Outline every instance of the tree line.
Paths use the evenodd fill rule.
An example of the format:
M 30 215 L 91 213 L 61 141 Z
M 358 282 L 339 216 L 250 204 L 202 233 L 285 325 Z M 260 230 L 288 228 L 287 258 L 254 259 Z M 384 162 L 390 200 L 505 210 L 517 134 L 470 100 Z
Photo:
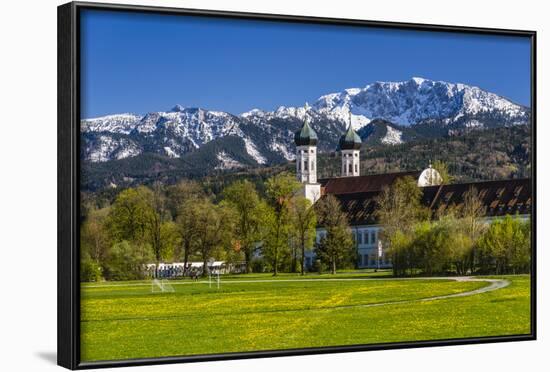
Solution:
M 484 220 L 485 208 L 476 189 L 472 187 L 465 194 L 461 205 L 448 207 L 443 211 L 431 211 L 421 204 L 421 191 L 412 177 L 405 177 L 397 180 L 391 187 L 385 188 L 379 197 L 378 220 L 384 226 L 381 235 L 391 257 L 394 276 L 455 274 L 462 275 L 487 274 L 509 274 L 526 273 L 530 272 L 531 254 L 531 235 L 530 220 L 523 220 L 516 216 L 508 215 L 502 218 L 496 218 L 491 221 Z
M 145 264 L 167 262 L 183 262 L 186 268 L 191 261 L 201 261 L 205 268 L 210 259 L 222 260 L 228 263 L 242 263 L 245 272 L 291 272 L 304 274 L 308 270 L 335 272 L 339 269 L 357 267 L 358 254 L 347 216 L 336 197 L 328 194 L 313 205 L 298 192 L 301 186 L 290 173 L 282 172 L 267 179 L 260 187 L 247 180 L 235 180 L 216 194 L 208 192 L 208 186 L 188 180 L 169 186 L 156 183 L 150 187 L 140 186 L 123 190 L 109 203 L 98 204 L 88 201 L 84 203 L 80 234 L 81 248 L 81 281 L 142 279 L 146 276 Z M 486 212 L 475 189 L 468 190 L 461 206 L 434 213 L 421 204 L 421 191 L 412 177 L 403 177 L 382 191 L 377 199 L 377 219 L 384 228 L 379 236 L 392 262 L 394 275 L 496 274 L 529 272 L 530 263 L 530 223 L 511 216 L 488 223 L 482 219 Z M 316 259 L 306 268 L 306 251 L 313 247 Z M 323 226 L 326 232 L 320 240 L 316 241 L 316 225 Z M 446 169 L 440 167 L 446 180 L 450 179 Z
M 192 181 L 184 181 L 172 186 L 166 186 L 156 183 L 151 187 L 142 186 L 122 190 L 111 204 L 99 207 L 90 202 L 86 207 L 81 226 L 81 281 L 110 280 L 127 280 L 143 278 L 146 274 L 144 268 L 147 263 L 183 262 L 185 267 L 192 261 L 200 260 L 205 268 L 210 259 L 244 263 L 245 271 L 271 272 L 276 276 L 280 271 L 305 273 L 306 250 L 314 245 L 315 229 L 319 217 L 324 223 L 335 224 L 325 242 L 317 248 L 318 254 L 335 273 L 336 268 L 351 264 L 352 250 L 351 233 L 344 214 L 338 206 L 330 205 L 323 207 L 326 202 L 318 203 L 320 208 L 311 208 L 311 202 L 298 193 L 301 186 L 291 174 L 284 172 L 266 179 L 261 194 L 254 184 L 247 180 L 237 180 L 223 189 L 220 194 L 208 194 L 202 184 Z M 335 203 L 332 198 L 327 203 Z

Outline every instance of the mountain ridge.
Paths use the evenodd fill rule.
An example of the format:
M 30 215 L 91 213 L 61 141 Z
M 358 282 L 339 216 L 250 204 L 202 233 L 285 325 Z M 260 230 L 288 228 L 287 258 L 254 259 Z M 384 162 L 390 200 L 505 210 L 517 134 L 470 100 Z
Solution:
M 177 158 L 197 150 L 214 140 L 229 136 L 240 137 L 245 151 L 259 165 L 275 164 L 294 159 L 293 132 L 299 128 L 306 114 L 319 136 L 319 152 L 333 151 L 351 115 L 352 125 L 359 133 L 364 141 L 374 140 L 389 144 L 397 144 L 416 139 L 459 133 L 463 131 L 528 124 L 530 120 L 530 110 L 503 97 L 471 85 L 445 82 L 414 77 L 408 80 L 399 82 L 374 82 L 362 88 L 350 88 L 339 92 L 322 95 L 309 107 L 292 107 L 280 106 L 274 111 L 255 109 L 236 115 L 226 112 L 176 105 L 169 111 L 152 112 L 142 115 L 126 113 L 81 120 L 82 144 L 81 158 L 86 161 L 103 162 L 127 158 L 150 152 Z M 224 163 L 224 156 L 220 154 L 220 164 Z M 385 127 L 379 122 L 386 122 Z

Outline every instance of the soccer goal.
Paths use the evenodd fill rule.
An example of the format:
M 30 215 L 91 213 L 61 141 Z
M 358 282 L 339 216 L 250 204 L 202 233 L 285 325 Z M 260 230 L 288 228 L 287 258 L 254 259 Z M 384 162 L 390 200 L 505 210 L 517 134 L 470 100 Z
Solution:
M 151 292 L 155 293 L 168 292 L 174 292 L 174 288 L 173 287 L 168 281 L 164 280 L 153 279 L 152 283 Z

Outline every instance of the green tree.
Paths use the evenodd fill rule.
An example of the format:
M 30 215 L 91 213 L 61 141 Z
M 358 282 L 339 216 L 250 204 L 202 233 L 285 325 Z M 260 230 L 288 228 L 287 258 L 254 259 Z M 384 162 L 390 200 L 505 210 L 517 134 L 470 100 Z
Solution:
M 174 248 L 174 259 L 179 260 L 183 259 L 185 268 L 187 268 L 191 255 L 195 253 L 196 249 L 197 221 L 198 210 L 197 206 L 206 196 L 200 184 L 194 181 L 184 180 L 176 184 L 167 188 L 168 208 L 176 223 L 176 227 L 179 237 L 179 243 Z
M 145 238 L 148 208 L 147 199 L 146 195 L 151 192 L 146 187 L 142 186 L 136 188 L 130 188 L 122 191 L 118 195 L 110 210 L 106 223 L 107 228 L 111 237 L 115 241 L 120 241 L 125 240 L 134 242 L 137 241 L 143 241 Z
M 309 200 L 302 196 L 296 196 L 291 200 L 290 207 L 290 211 L 293 230 L 293 234 L 301 255 L 300 263 L 301 275 L 305 275 L 305 252 L 307 248 L 313 246 L 315 239 L 317 217 L 315 212 L 315 208 L 313 208 Z M 296 267 L 293 264 L 293 269 Z
M 233 244 L 232 233 L 234 229 L 233 221 L 235 220 L 235 216 L 230 209 L 220 205 L 216 205 L 208 200 L 202 200 L 197 206 L 198 210 L 197 217 L 197 234 L 196 238 L 198 251 L 203 262 L 203 276 L 207 276 L 208 272 L 207 267 L 209 259 L 221 256 L 222 250 L 228 250 L 233 248 Z
M 162 227 L 165 220 L 166 206 L 166 199 L 163 193 L 161 184 L 157 182 L 153 186 L 153 191 L 147 189 L 143 191 L 146 202 L 145 216 L 147 236 L 154 254 L 156 266 L 158 269 L 160 263 L 163 259 L 169 248 L 165 241 L 166 236 L 162 233 L 168 231 Z
M 337 267 L 349 263 L 355 254 L 354 249 L 354 245 L 346 214 L 342 211 L 341 206 L 337 198 L 329 194 L 320 199 L 316 204 L 315 207 L 319 220 L 319 224 L 326 230 L 326 234 L 320 241 L 316 248 L 316 253 L 318 257 L 329 265 L 332 274 L 335 274 Z
M 85 272 L 90 273 L 83 276 L 88 277 L 92 280 L 98 280 L 101 275 L 101 268 L 105 263 L 108 256 L 108 252 L 110 244 L 110 238 L 106 226 L 106 222 L 109 211 L 109 208 L 103 208 L 101 209 L 90 209 L 87 214 L 85 219 L 81 226 L 81 230 L 80 239 L 81 243 L 80 247 L 81 255 L 81 273 Z M 85 270 L 84 266 L 88 267 Z
M 144 250 L 140 247 L 128 241 L 124 240 L 116 243 L 111 247 L 109 254 L 109 260 L 107 261 L 105 273 L 107 279 L 112 280 L 132 280 L 143 279 L 145 275 L 145 265 L 152 257 L 149 250 Z
M 480 253 L 486 257 L 490 257 L 490 261 L 494 263 L 494 271 L 497 275 L 509 273 L 514 273 L 529 272 L 531 256 L 530 241 L 531 241 L 529 224 L 523 221 L 519 218 L 508 215 L 503 218 L 493 221 L 485 233 L 480 240 Z
M 234 182 L 224 190 L 223 194 L 224 198 L 224 203 L 234 210 L 237 218 L 235 225 L 235 236 L 238 241 L 238 245 L 244 254 L 247 273 L 251 272 L 251 263 L 256 245 L 259 240 L 263 221 L 262 214 L 265 209 L 262 205 L 254 184 L 246 180 Z
M 91 258 L 90 254 L 86 246 L 81 246 L 80 255 L 80 282 L 96 282 L 101 280 L 103 275 L 102 268 L 95 260 Z
M 207 197 L 206 196 L 201 186 L 198 182 L 190 180 L 182 180 L 176 184 L 168 187 L 166 191 L 167 199 L 166 205 L 174 220 L 180 215 L 181 208 L 189 201 Z
M 445 162 L 441 160 L 436 160 L 432 165 L 432 166 L 440 175 L 442 179 L 442 184 L 449 184 L 453 183 L 454 179 L 454 177 L 450 174 L 448 164 Z
M 283 172 L 268 179 L 266 183 L 266 191 L 269 208 L 265 208 L 266 230 L 263 247 L 263 253 L 271 260 L 273 269 L 273 275 L 277 276 L 282 254 L 288 249 L 291 227 L 291 222 L 289 216 L 289 208 L 291 199 L 299 189 L 300 185 L 290 173 Z
M 415 270 L 419 265 L 418 259 L 413 248 L 414 247 L 413 243 L 414 239 L 412 233 L 407 233 L 397 230 L 386 237 L 386 241 L 390 247 L 388 254 L 391 256 L 392 262 L 392 268 L 394 276 L 406 276 L 407 274 L 411 275 L 415 274 Z
M 181 201 L 178 209 L 176 221 L 176 227 L 179 234 L 179 238 L 180 244 L 178 249 L 176 249 L 175 256 L 178 257 L 183 257 L 184 267 L 187 268 L 190 257 L 197 249 L 197 238 L 199 231 L 199 222 L 198 218 L 200 213 L 200 209 L 206 199 L 199 199 L 192 198 Z
M 132 188 L 122 191 L 117 197 L 108 216 L 107 225 L 114 242 L 126 241 L 131 245 L 141 249 L 140 256 L 147 257 L 146 250 L 152 250 L 155 262 L 158 268 L 160 262 L 173 251 L 173 227 L 164 224 L 170 221 L 170 216 L 166 208 L 166 198 L 160 183 L 155 183 L 152 190 L 144 186 L 133 189 Z
M 424 221 L 417 224 L 414 231 L 413 252 L 414 259 L 412 265 L 418 264 L 422 269 L 424 274 L 428 276 L 444 273 L 447 268 L 450 261 L 453 232 L 453 228 L 451 223 L 451 219 L 444 219 L 436 222 L 428 221 Z
M 465 265 L 469 265 L 470 272 L 474 273 L 477 264 L 476 259 L 477 255 L 476 248 L 479 239 L 485 230 L 486 226 L 482 219 L 485 214 L 486 209 L 482 201 L 478 191 L 475 187 L 472 187 L 464 194 L 463 203 L 459 211 L 459 215 L 461 219 L 460 224 L 462 228 L 459 233 L 466 236 L 459 242 L 456 244 L 469 244 L 465 246 L 462 246 L 464 254 L 466 254 L 464 262 Z
M 472 241 L 471 237 L 465 234 L 463 230 L 459 228 L 455 228 L 449 239 L 449 253 L 450 259 L 455 268 L 458 275 L 466 275 L 469 268 L 472 271 L 472 250 L 475 243 Z
M 181 246 L 181 238 L 179 234 L 179 230 L 177 225 L 174 221 L 168 220 L 162 222 L 160 227 L 161 245 L 160 249 L 165 259 L 171 259 L 174 261 L 179 261 L 181 257 L 179 250 Z
M 414 178 L 407 176 L 408 177 L 399 178 L 389 187 L 385 187 L 377 199 L 377 210 L 376 214 L 378 222 L 385 227 L 381 232 L 380 236 L 389 250 L 389 254 L 391 257 L 394 275 L 400 276 L 406 274 L 407 270 L 412 270 L 415 264 L 415 258 L 411 249 L 413 247 L 404 243 L 409 239 L 405 237 L 413 235 L 413 231 L 416 224 L 422 220 L 426 220 L 429 214 L 426 208 L 421 205 L 421 199 L 422 193 Z M 394 243 L 398 246 L 393 247 Z

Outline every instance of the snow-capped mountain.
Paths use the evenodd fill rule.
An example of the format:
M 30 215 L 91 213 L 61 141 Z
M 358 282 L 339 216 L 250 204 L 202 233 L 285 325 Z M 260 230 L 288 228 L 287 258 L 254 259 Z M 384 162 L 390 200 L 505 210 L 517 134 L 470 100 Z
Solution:
M 229 136 L 241 137 L 245 153 L 253 164 L 271 164 L 294 158 L 293 134 L 300 126 L 307 114 L 320 139 L 319 151 L 334 151 L 339 137 L 344 130 L 351 114 L 352 125 L 364 139 L 374 132 L 374 120 L 382 121 L 387 124 L 376 126 L 378 143 L 395 145 L 417 137 L 415 130 L 428 126 L 433 136 L 450 133 L 463 129 L 478 129 L 525 124 L 531 119 L 529 109 L 500 96 L 477 87 L 464 84 L 430 80 L 416 77 L 403 82 L 376 82 L 361 88 L 351 88 L 340 92 L 323 95 L 309 107 L 291 107 L 281 106 L 272 112 L 256 109 L 238 115 L 199 108 L 187 108 L 177 105 L 169 111 L 149 113 L 143 116 L 127 113 L 82 120 L 81 125 L 83 140 L 82 156 L 85 161 L 98 162 L 121 159 L 149 152 L 176 158 L 197 150 L 211 141 Z M 227 158 L 227 151 L 217 154 L 221 168 L 234 168 L 236 164 Z M 429 131 L 425 129 L 417 132 L 425 136 Z
M 434 81 L 415 77 L 407 81 L 401 82 L 377 82 L 360 89 L 348 89 L 342 92 L 330 94 L 320 97 L 314 105 L 317 111 L 340 118 L 344 118 L 351 112 L 359 127 L 373 119 L 382 119 L 403 126 L 408 126 L 426 122 L 440 121 L 445 124 L 451 124 L 462 121 L 466 126 L 478 116 L 495 116 L 503 125 L 524 124 L 528 119 L 528 111 L 523 107 L 493 93 L 485 91 L 480 88 L 463 84 L 456 84 L 440 81 Z

